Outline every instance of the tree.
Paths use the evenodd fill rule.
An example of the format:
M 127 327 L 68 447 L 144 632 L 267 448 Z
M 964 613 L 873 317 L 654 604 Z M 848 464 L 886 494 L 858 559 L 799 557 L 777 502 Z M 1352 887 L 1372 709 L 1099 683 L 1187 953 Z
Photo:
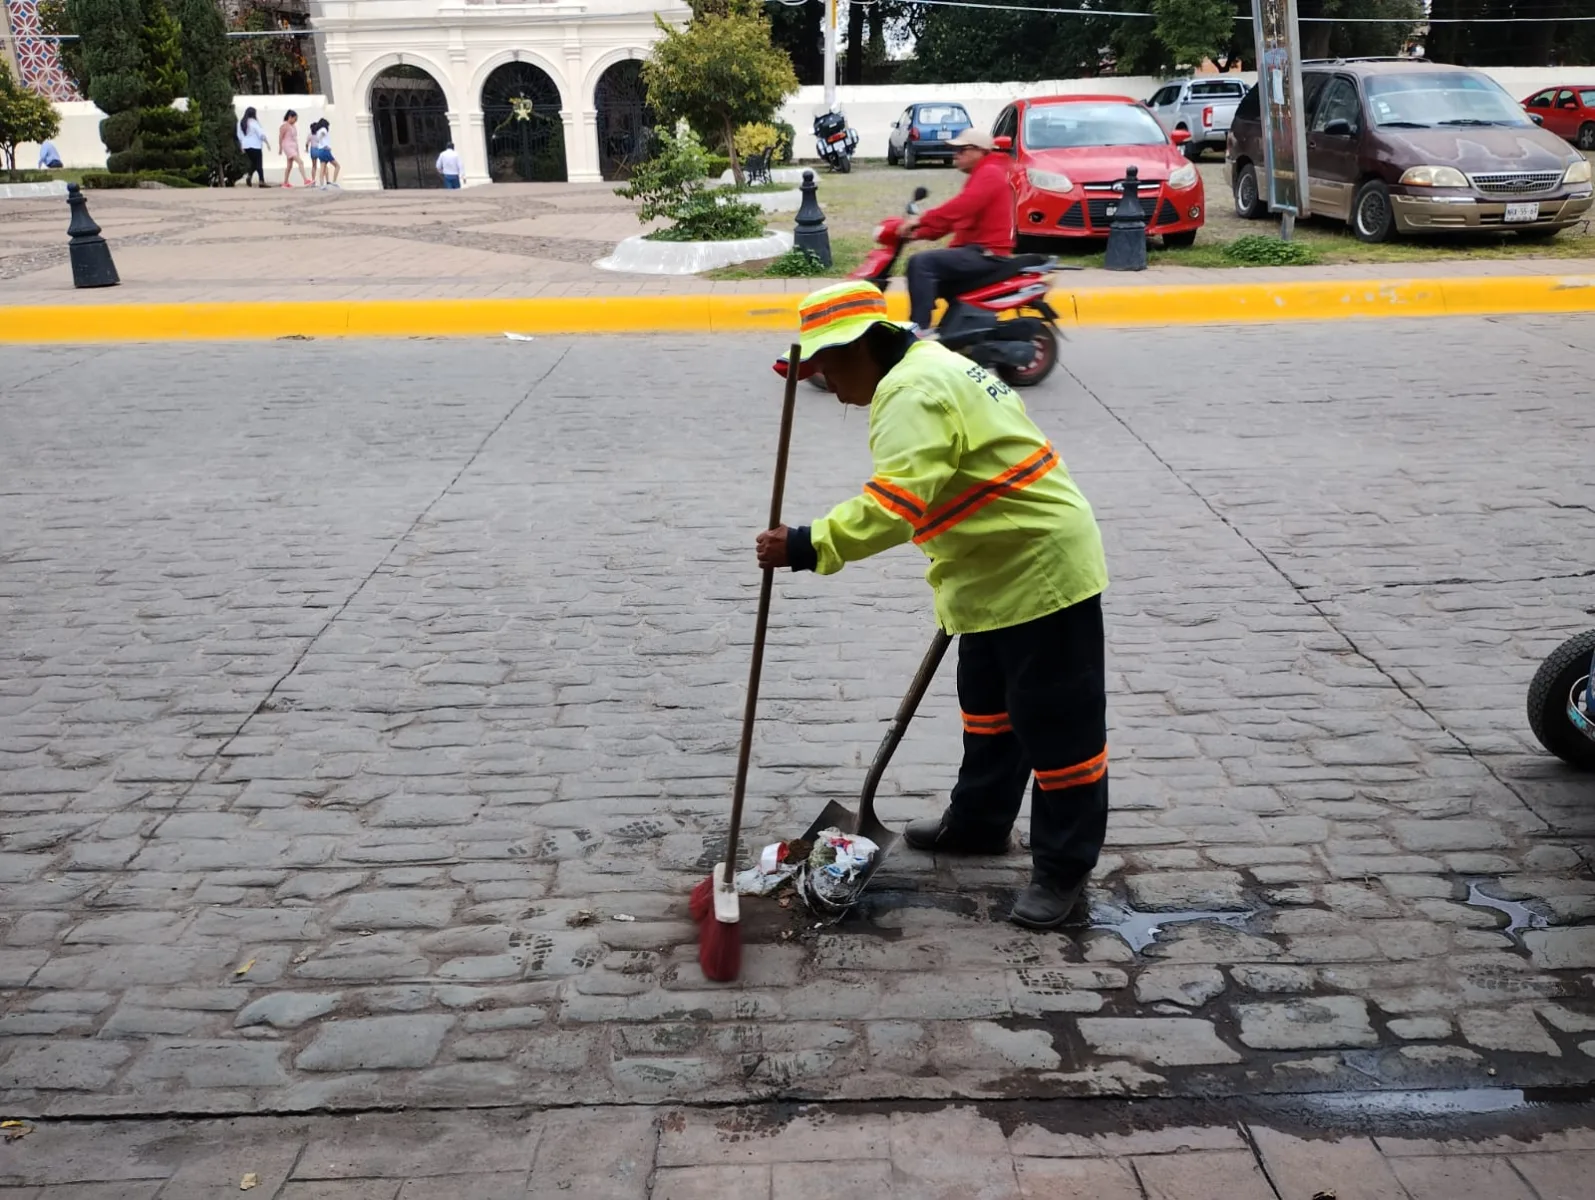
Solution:
M 66 15 L 73 28 L 79 31 L 82 67 L 86 76 L 88 97 L 107 117 L 100 123 L 100 139 L 112 155 L 131 151 L 138 133 L 140 105 L 144 88 L 139 33 L 144 20 L 139 0 L 66 0 Z
M 229 185 L 244 174 L 243 156 L 238 144 L 231 68 L 226 25 L 215 0 L 181 0 L 180 14 L 182 59 L 189 82 L 188 96 L 190 110 L 198 116 L 200 145 L 210 182 L 219 186 Z
M 203 182 L 208 174 L 200 144 L 198 111 L 181 111 L 171 106 L 187 89 L 187 76 L 183 68 L 180 30 L 164 0 L 143 0 L 139 36 L 141 85 L 135 136 L 131 145 L 108 156 L 108 169 L 114 173 L 151 172 L 174 176 L 194 182 Z
M 923 15 L 909 18 L 909 31 L 916 35 L 914 59 L 905 65 L 898 77 L 905 82 L 939 83 L 1029 81 L 1090 76 L 1099 74 L 1100 48 L 1106 44 L 1115 19 L 1087 16 L 930 6 Z
M 1155 26 L 1157 37 L 1167 49 L 1175 67 L 1200 67 L 1205 59 L 1216 59 L 1228 50 L 1237 23 L 1234 0 L 1154 0 Z
M 701 136 L 723 144 L 738 184 L 743 180 L 734 142 L 735 127 L 745 123 L 771 120 L 780 105 L 798 86 L 788 55 L 771 44 L 771 26 L 755 0 L 726 0 L 723 12 L 695 15 L 684 30 L 674 29 L 655 16 L 663 36 L 642 67 L 650 105 L 667 121 L 685 119 Z
M 0 157 L 9 173 L 16 170 L 15 153 L 17 145 L 30 142 L 39 143 L 59 133 L 59 117 L 52 102 L 15 82 L 5 61 L 0 59 Z

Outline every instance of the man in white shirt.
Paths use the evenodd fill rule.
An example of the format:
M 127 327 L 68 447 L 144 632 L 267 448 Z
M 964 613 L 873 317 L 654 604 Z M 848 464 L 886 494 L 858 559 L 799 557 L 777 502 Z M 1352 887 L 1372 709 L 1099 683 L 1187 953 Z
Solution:
M 451 141 L 439 156 L 436 162 L 436 168 L 443 178 L 445 189 L 460 189 L 463 183 L 463 162 Z
M 50 138 L 40 144 L 39 153 L 39 169 L 60 169 L 63 165 L 62 159 L 56 146 Z

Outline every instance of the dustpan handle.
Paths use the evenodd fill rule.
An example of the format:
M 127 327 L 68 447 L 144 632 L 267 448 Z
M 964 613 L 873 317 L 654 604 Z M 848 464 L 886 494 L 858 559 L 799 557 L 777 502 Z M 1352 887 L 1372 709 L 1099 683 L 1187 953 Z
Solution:
M 774 570 L 766 567 L 763 572 L 734 788 L 733 801 L 722 884 L 727 891 L 731 890 L 739 846 L 740 830 L 744 804 L 769 614 L 772 598 Z M 792 427 L 794 416 L 799 372 L 796 367 L 801 358 L 801 345 L 793 344 L 787 361 L 791 365 L 786 380 L 768 527 L 772 529 L 780 525 Z
M 871 764 L 860 796 L 858 821 L 860 830 L 875 820 L 874 800 L 878 784 L 927 691 L 952 640 L 951 636 L 939 628 L 905 696 L 892 720 Z

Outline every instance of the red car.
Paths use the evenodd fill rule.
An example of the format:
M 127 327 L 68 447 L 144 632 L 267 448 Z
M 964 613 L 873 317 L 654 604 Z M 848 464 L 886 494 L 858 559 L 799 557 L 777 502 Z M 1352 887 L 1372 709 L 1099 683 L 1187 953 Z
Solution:
M 1118 95 L 1070 95 L 1021 99 L 1003 111 L 993 127 L 993 136 L 1009 138 L 1015 160 L 1016 230 L 1020 238 L 1104 238 L 1108 234 L 1128 166 L 1138 168 L 1140 202 L 1148 217 L 1148 233 L 1162 236 L 1166 247 L 1192 246 L 1205 217 L 1205 198 L 1201 176 L 1179 147 L 1190 138 L 1186 130 L 1168 134 L 1142 103 Z
M 1573 143 L 1581 150 L 1595 150 L 1595 84 L 1547 88 L 1522 101 L 1523 108 L 1530 114 L 1539 118 L 1544 128 Z

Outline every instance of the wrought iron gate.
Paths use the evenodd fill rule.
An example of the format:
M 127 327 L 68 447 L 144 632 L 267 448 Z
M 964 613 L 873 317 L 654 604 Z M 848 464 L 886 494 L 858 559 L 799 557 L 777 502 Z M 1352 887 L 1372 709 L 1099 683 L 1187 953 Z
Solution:
M 495 182 L 564 182 L 567 177 L 560 95 L 555 84 L 545 72 L 530 63 L 512 62 L 493 70 L 483 86 L 482 101 L 490 177 Z
M 442 179 L 435 167 L 436 158 L 452 140 L 445 96 L 436 81 L 422 69 L 398 65 L 380 74 L 372 85 L 371 102 L 380 178 L 383 188 L 442 188 Z
M 653 111 L 647 104 L 640 60 L 628 60 L 612 65 L 600 77 L 595 90 L 600 165 L 603 178 L 609 180 L 628 179 L 633 168 L 648 156 L 656 120 Z

